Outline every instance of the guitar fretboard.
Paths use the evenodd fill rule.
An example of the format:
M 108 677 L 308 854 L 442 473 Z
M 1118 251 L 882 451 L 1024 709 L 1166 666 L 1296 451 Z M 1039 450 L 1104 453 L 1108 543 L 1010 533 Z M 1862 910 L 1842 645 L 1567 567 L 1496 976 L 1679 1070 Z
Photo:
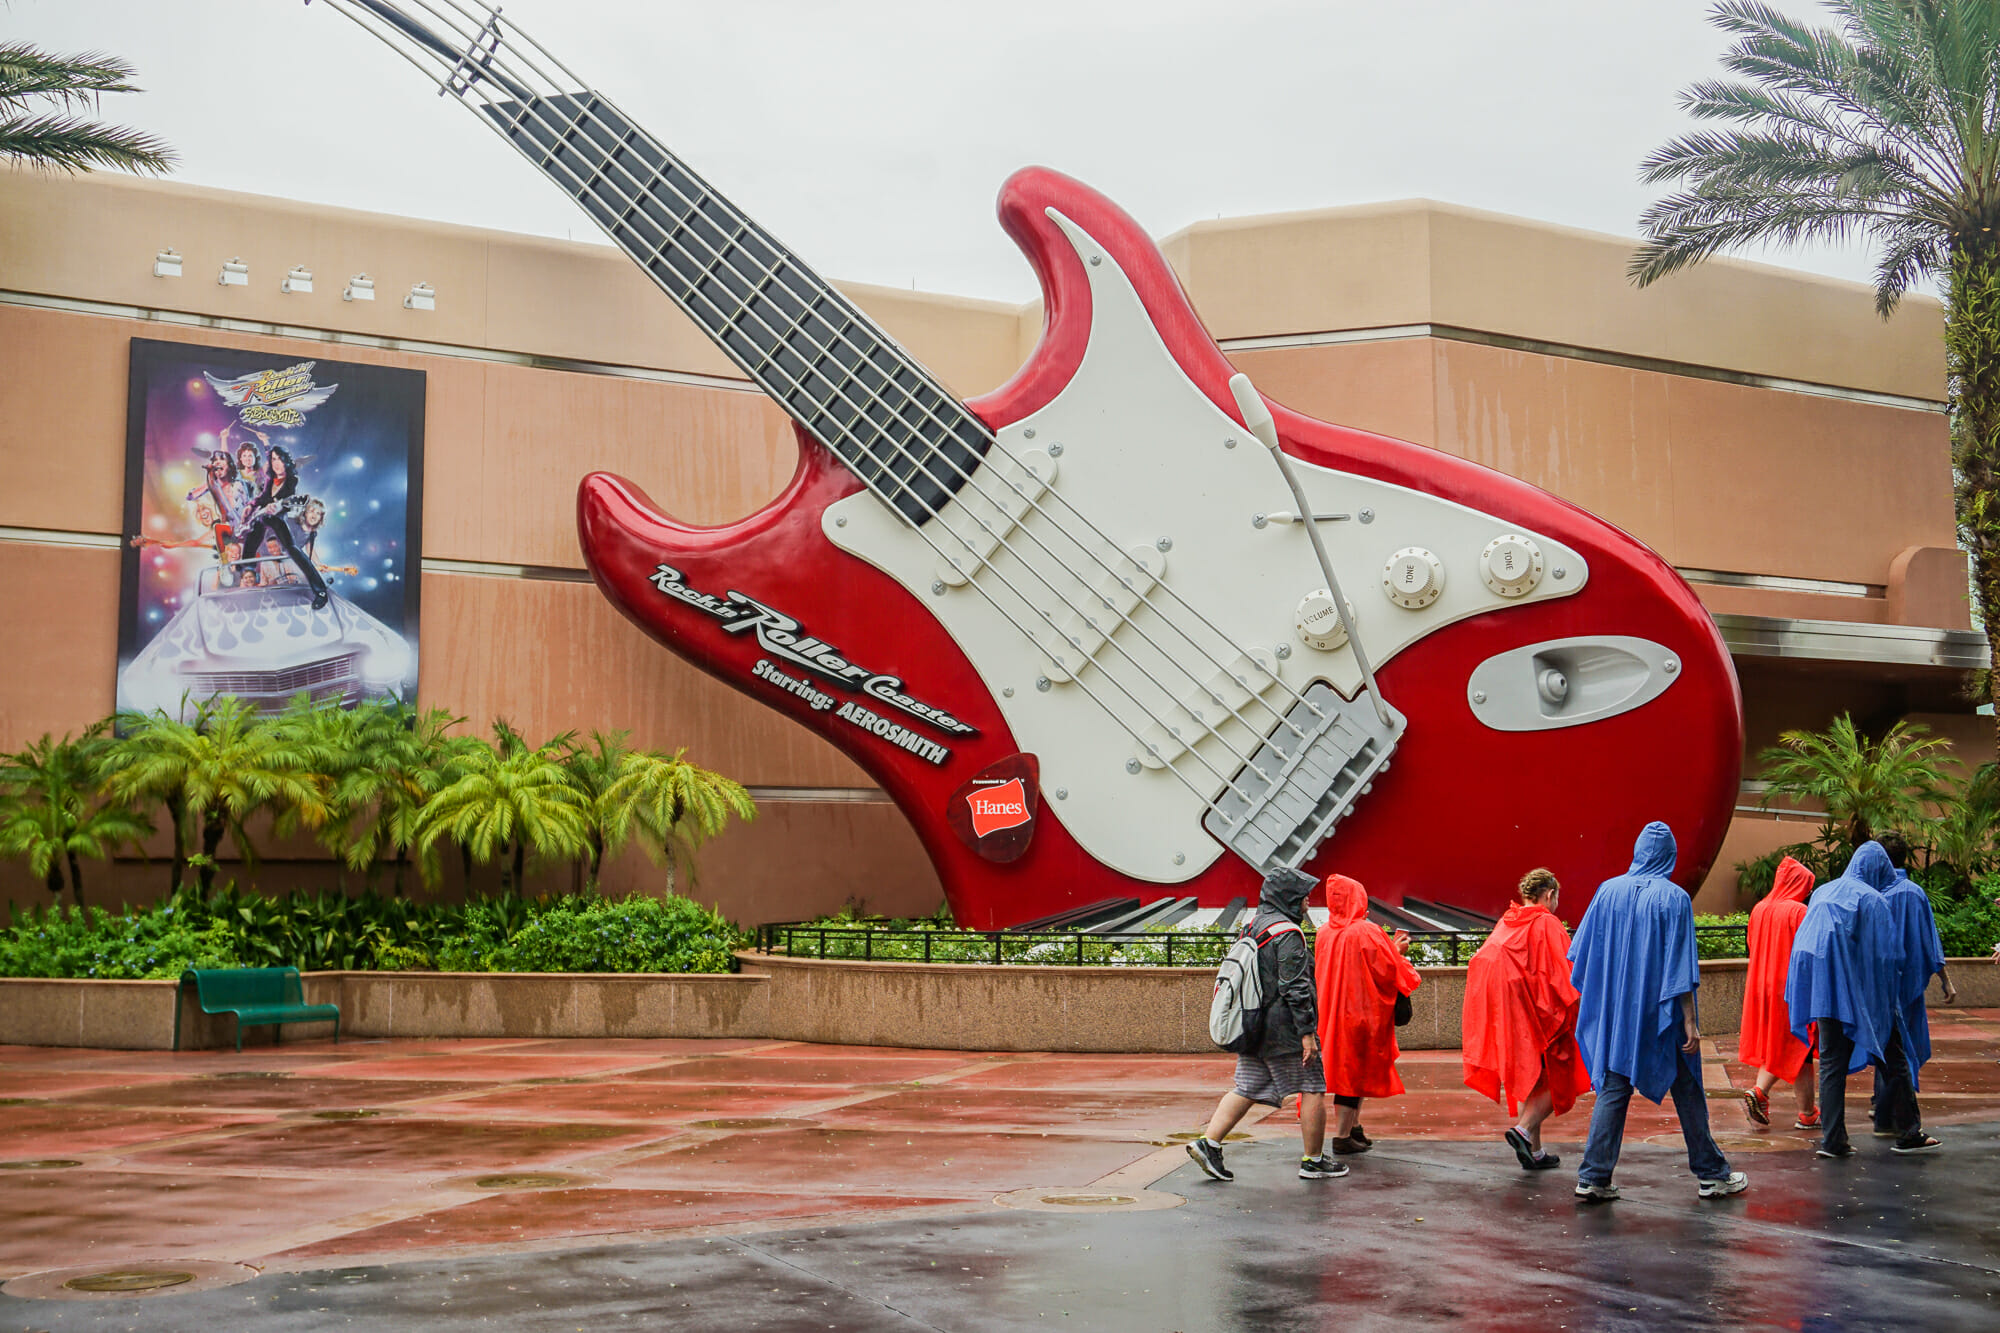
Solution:
M 987 429 L 843 296 L 705 183 L 698 175 L 601 97 L 587 92 L 490 102 L 483 109 L 517 147 L 584 207 L 612 238 L 727 355 L 869 487 L 914 525 L 927 522 L 964 483 L 993 441 Z

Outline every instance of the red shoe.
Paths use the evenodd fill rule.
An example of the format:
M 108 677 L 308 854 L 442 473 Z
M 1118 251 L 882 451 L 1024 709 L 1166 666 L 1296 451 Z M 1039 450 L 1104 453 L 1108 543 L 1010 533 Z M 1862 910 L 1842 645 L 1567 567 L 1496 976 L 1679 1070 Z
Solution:
M 1747 1115 L 1752 1122 L 1760 1126 L 1766 1126 L 1770 1123 L 1768 1094 L 1753 1087 L 1744 1094 L 1745 1107 Z
M 1800 1113 L 1795 1122 L 1795 1129 L 1804 1130 L 1816 1130 L 1822 1127 L 1821 1113 L 1816 1109 L 1811 1111 Z

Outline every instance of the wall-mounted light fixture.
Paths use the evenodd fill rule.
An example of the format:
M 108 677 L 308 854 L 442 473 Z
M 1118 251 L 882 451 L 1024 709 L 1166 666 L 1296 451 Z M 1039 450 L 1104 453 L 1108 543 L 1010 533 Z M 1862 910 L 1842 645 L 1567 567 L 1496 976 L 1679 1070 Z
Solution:
M 170 247 L 157 253 L 153 264 L 153 274 L 157 277 L 170 277 L 177 278 L 182 276 L 183 259 L 174 249 Z
M 431 311 L 435 309 L 435 291 L 432 285 L 427 282 L 418 282 L 411 287 L 403 302 L 405 309 Z
M 238 258 L 233 258 L 224 262 L 218 277 L 218 284 L 226 286 L 235 285 L 248 285 L 248 264 Z
M 281 282 L 281 292 L 288 294 L 310 294 L 313 289 L 313 276 L 310 270 L 302 266 L 293 266 Z
M 350 278 L 343 291 L 343 300 L 348 302 L 359 301 L 373 301 L 375 297 L 375 283 L 367 274 L 357 274 Z

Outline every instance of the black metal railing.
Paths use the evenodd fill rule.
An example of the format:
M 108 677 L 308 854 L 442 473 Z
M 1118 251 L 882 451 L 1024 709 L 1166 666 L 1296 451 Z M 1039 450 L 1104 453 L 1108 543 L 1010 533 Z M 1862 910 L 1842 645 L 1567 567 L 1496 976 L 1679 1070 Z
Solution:
M 846 926 L 796 922 L 758 926 L 755 949 L 762 953 L 822 959 L 1006 965 L 1216 966 L 1238 935 L 1233 931 L 1147 931 L 1125 932 L 974 931 L 923 927 Z M 1420 966 L 1463 966 L 1487 936 L 1483 931 L 1410 932 L 1409 960 Z M 1705 958 L 1742 957 L 1747 952 L 1744 925 L 1696 926 L 1701 955 Z

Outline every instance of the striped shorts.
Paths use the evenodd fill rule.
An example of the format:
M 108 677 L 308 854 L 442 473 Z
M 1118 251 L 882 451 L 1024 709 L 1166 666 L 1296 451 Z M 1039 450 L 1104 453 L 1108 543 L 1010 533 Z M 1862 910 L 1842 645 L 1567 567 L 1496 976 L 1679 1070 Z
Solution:
M 1234 1093 L 1256 1103 L 1279 1107 L 1285 1098 L 1297 1094 L 1326 1092 L 1326 1084 L 1320 1055 L 1316 1053 L 1311 1060 L 1303 1060 L 1299 1051 L 1295 1050 L 1287 1054 L 1274 1055 L 1268 1059 L 1252 1054 L 1239 1054 L 1234 1079 Z

